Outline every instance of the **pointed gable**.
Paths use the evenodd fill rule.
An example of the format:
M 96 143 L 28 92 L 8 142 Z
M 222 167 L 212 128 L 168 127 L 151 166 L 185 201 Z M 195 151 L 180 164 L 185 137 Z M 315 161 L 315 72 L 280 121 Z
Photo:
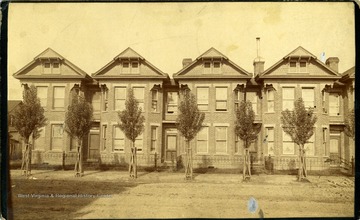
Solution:
M 64 79 L 71 78 L 78 79 L 85 78 L 89 77 L 85 72 L 52 49 L 48 48 L 38 55 L 29 63 L 24 67 L 12 75 L 18 79 L 28 79 L 35 78 L 39 79 L 43 78 L 50 79 L 54 78 L 55 79 Z
M 333 70 L 322 62 L 314 55 L 307 50 L 300 46 L 285 56 L 280 60 L 272 66 L 256 77 L 261 79 L 270 78 L 330 78 L 338 79 L 342 76 Z
M 164 79 L 169 77 L 164 73 L 156 67 L 149 62 L 139 54 L 131 48 L 129 47 L 122 52 L 118 55 L 112 60 L 98 71 L 91 75 L 95 78 L 164 78 Z
M 185 78 L 243 78 L 247 79 L 251 78 L 250 73 L 245 70 L 233 62 L 227 57 L 213 47 L 208 50 L 202 54 L 193 61 L 184 66 L 181 70 L 173 75 L 174 79 Z

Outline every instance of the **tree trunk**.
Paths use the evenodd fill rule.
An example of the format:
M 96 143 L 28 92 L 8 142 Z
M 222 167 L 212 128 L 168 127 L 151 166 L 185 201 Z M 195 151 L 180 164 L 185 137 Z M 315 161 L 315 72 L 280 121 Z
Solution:
M 22 175 L 29 176 L 30 174 L 30 168 L 29 163 L 31 159 L 31 151 L 29 143 L 29 139 L 25 139 L 24 142 L 25 146 L 25 150 L 23 155 L 22 162 L 21 171 L 22 169 Z
M 75 165 L 75 177 L 79 177 L 83 176 L 83 168 L 82 163 L 83 163 L 82 146 L 82 139 L 80 138 L 78 138 L 77 156 L 77 157 Z
M 249 152 L 248 145 L 245 140 L 244 153 L 244 157 L 243 155 L 244 160 L 243 167 L 243 180 L 245 180 L 247 178 L 251 179 L 251 167 L 250 156 Z
M 306 177 L 307 175 L 306 167 L 305 154 L 303 149 L 303 145 L 299 145 L 299 164 L 298 177 L 298 181 L 300 181 Z
M 136 164 L 137 166 L 136 155 L 136 150 L 135 143 L 136 142 L 132 141 L 131 151 L 130 160 L 129 169 L 129 173 L 130 177 L 134 179 L 137 178 L 137 169 Z
M 192 151 L 190 147 L 189 140 L 186 140 L 186 152 L 187 158 L 185 170 L 185 179 L 187 180 L 191 180 L 193 179 L 193 175 L 192 158 Z

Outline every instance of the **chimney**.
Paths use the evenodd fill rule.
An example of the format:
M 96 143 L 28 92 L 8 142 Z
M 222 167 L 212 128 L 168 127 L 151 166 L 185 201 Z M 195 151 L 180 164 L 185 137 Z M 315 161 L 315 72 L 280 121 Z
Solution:
M 190 58 L 184 58 L 182 62 L 183 66 L 183 68 L 184 68 L 189 65 L 192 61 L 192 59 Z
M 254 67 L 254 77 L 259 74 L 263 72 L 264 70 L 264 65 L 265 61 L 264 60 L 260 55 L 260 37 L 258 37 L 256 38 L 257 44 L 257 57 L 255 58 L 253 63 Z
M 327 66 L 331 69 L 336 72 L 338 72 L 338 68 L 339 58 L 337 57 L 330 57 L 326 60 L 326 64 L 325 62 L 326 66 Z

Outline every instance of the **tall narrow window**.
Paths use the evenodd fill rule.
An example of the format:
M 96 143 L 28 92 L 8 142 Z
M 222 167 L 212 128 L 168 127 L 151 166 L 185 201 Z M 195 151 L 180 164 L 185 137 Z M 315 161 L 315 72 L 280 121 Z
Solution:
M 306 108 L 315 108 L 315 101 L 314 88 L 302 88 L 302 98 L 304 102 L 304 104 Z
M 294 96 L 295 98 L 294 92 L 294 88 L 292 87 L 284 87 L 282 88 L 283 104 L 283 110 L 290 109 L 288 110 L 293 110 L 294 106 Z
M 274 128 L 272 127 L 267 127 L 266 130 L 266 134 L 265 141 L 267 144 L 268 154 L 270 155 L 274 155 Z
M 330 93 L 329 96 L 329 115 L 333 116 L 340 115 L 340 98 L 339 94 L 335 93 Z
M 51 149 L 54 150 L 61 150 L 63 146 L 63 125 L 61 124 L 52 124 L 51 127 Z
M 114 126 L 113 129 L 113 151 L 118 152 L 124 152 L 125 146 L 125 136 L 121 129 L 117 126 Z
M 130 66 L 129 62 L 123 62 L 122 65 L 122 73 L 126 73 L 124 74 L 130 73 Z
M 115 87 L 114 94 L 115 92 L 114 101 L 114 110 L 123 110 L 125 109 L 126 93 L 126 87 Z
M 152 90 L 151 95 L 152 93 L 152 105 L 151 109 L 152 107 L 152 112 L 157 112 L 158 110 L 158 91 L 156 90 Z
M 314 133 L 306 143 L 305 142 L 304 148 L 307 156 L 314 156 L 315 152 L 315 131 Z
M 216 87 L 216 111 L 227 111 L 227 87 Z
M 137 137 L 136 138 L 135 145 L 137 149 L 138 152 L 142 152 L 143 150 L 143 133 L 141 134 Z
M 292 140 L 290 136 L 283 131 L 283 154 L 294 154 L 295 152 L 295 144 Z
M 234 92 L 234 102 L 235 112 L 239 107 L 240 99 L 240 95 L 241 93 L 237 88 Z
M 62 109 L 64 108 L 65 92 L 65 87 L 61 87 L 55 86 L 53 90 L 53 108 L 56 109 Z
M 45 108 L 46 108 L 47 104 L 48 87 L 46 86 L 39 86 L 35 87 L 37 88 L 37 96 L 39 97 L 41 106 Z
M 323 113 L 327 113 L 326 98 L 325 93 L 326 95 L 325 91 L 322 91 L 322 109 Z
M 196 149 L 197 153 L 208 153 L 208 127 L 204 127 L 198 132 L 197 136 L 196 141 Z
M 95 92 L 93 95 L 92 100 L 92 104 L 91 102 L 93 109 L 94 112 L 98 112 L 100 111 L 100 107 L 101 99 L 100 92 Z
M 256 116 L 257 114 L 257 106 L 258 104 L 257 100 L 257 96 L 256 92 L 247 92 L 246 95 L 246 100 L 251 102 L 252 104 L 252 108 L 255 114 Z
M 134 96 L 138 103 L 140 108 L 142 109 L 142 113 L 143 112 L 145 111 L 144 104 L 144 88 L 142 87 L 135 87 L 133 88 L 134 94 Z
M 227 153 L 227 127 L 226 127 L 220 126 L 222 127 L 215 127 L 215 131 L 216 147 L 216 153 Z
M 198 87 L 197 90 L 197 104 L 200 111 L 208 111 L 209 99 L 209 88 L 207 87 Z
M 156 126 L 152 126 L 151 129 L 151 149 L 150 147 L 151 152 L 152 152 L 156 151 L 157 141 L 157 128 Z
M 107 111 L 108 109 L 108 91 L 107 89 L 103 89 L 102 92 L 102 99 L 103 103 L 102 105 L 103 111 Z
M 274 90 L 267 90 L 267 111 L 270 112 L 274 112 Z
M 167 113 L 170 114 L 175 114 L 177 113 L 178 97 L 178 93 L 176 92 L 168 92 L 167 95 Z
M 107 129 L 107 125 L 102 125 L 102 149 L 105 150 L 106 150 L 106 137 Z

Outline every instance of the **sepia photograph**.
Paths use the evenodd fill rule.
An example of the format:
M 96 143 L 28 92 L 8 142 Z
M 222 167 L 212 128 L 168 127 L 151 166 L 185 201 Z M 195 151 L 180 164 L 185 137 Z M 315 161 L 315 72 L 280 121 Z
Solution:
M 6 219 L 73 219 L 210 218 L 276 218 L 355 217 L 355 199 L 355 11 L 359 6 L 352 2 L 181 2 L 168 3 L 108 2 L 30 3 L 12 2 L 8 5 L 7 107 L 9 183 Z

